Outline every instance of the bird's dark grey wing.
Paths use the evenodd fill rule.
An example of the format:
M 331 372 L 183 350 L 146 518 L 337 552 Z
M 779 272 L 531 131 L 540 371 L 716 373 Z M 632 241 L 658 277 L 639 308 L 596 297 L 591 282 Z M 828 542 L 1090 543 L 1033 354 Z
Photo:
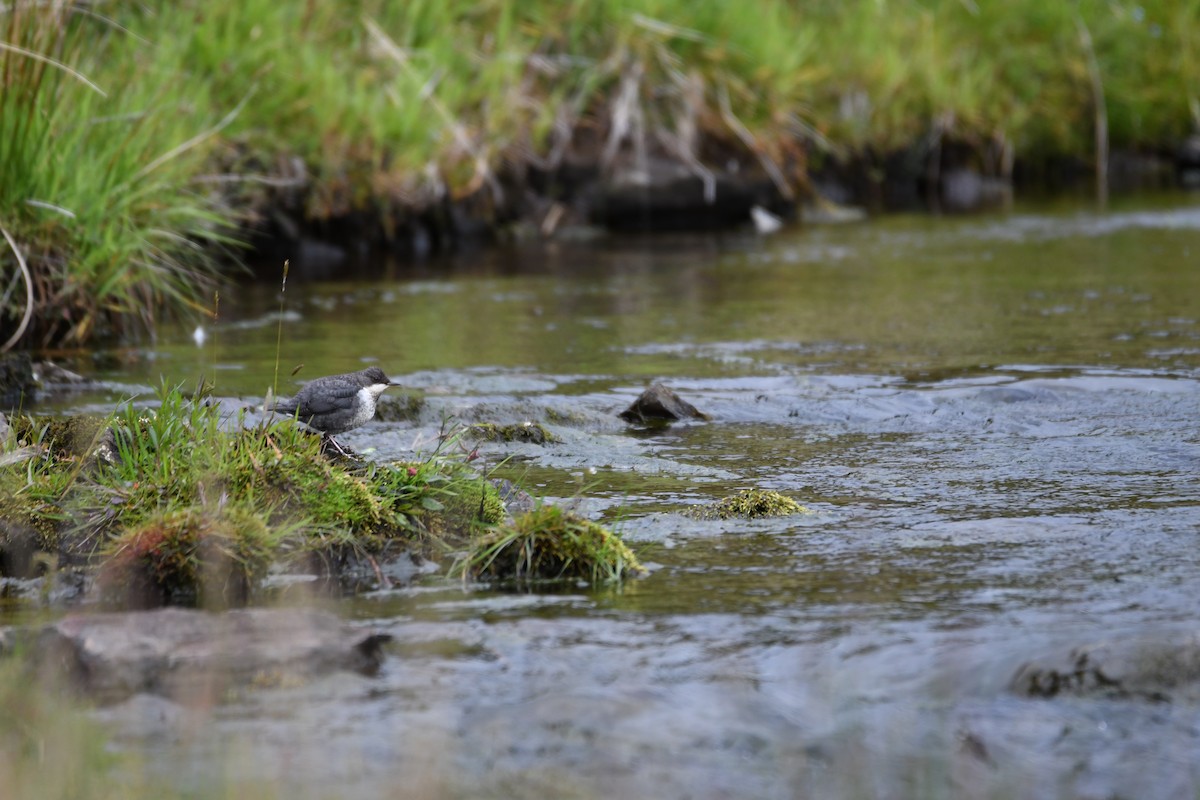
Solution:
M 334 384 L 327 383 L 319 387 L 315 387 L 311 384 L 302 388 L 296 395 L 295 404 L 302 409 L 303 415 L 321 415 L 352 408 L 355 395 L 359 392 L 359 387 L 348 382 L 341 382 Z

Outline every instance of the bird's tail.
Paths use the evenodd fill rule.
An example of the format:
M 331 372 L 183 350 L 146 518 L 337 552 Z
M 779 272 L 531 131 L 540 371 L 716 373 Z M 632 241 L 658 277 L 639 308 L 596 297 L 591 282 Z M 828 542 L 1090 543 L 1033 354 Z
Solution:
M 283 397 L 275 399 L 266 410 L 285 415 L 294 415 L 297 410 L 297 405 L 294 398 Z

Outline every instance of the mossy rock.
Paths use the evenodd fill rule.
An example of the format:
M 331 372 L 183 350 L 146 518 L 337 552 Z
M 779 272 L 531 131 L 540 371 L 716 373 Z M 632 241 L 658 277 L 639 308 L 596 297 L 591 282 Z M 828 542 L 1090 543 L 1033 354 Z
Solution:
M 386 422 L 409 421 L 418 419 L 426 404 L 425 396 L 411 392 L 398 393 L 392 393 L 381 398 L 376 408 L 376 418 Z
M 17 443 L 28 445 L 39 444 L 49 450 L 60 459 L 93 455 L 100 448 L 107 446 L 112 449 L 111 419 L 95 415 L 35 417 L 22 414 L 13 416 L 10 421 L 11 435 Z
M 457 485 L 456 490 L 443 501 L 444 508 L 442 513 L 452 525 L 465 528 L 472 524 L 491 526 L 497 525 L 504 520 L 506 513 L 506 506 L 496 487 L 481 478 L 474 481 Z
M 790 498 L 772 490 L 748 489 L 713 504 L 707 505 L 697 509 L 690 509 L 686 513 L 699 519 L 717 519 L 742 518 L 749 519 L 786 516 L 794 514 L 809 513 L 807 508 Z
M 27 482 L 26 470 L 18 466 L 0 468 L 0 550 L 11 553 L 40 551 L 50 553 L 56 552 L 59 546 L 59 530 L 67 515 L 54 499 L 60 497 L 72 478 L 66 468 L 48 475 L 35 472 L 32 483 Z M 0 574 L 15 574 L 0 570 Z
M 99 585 L 105 598 L 125 606 L 149 607 L 171 604 L 223 607 L 245 604 L 257 581 L 265 572 L 275 550 L 272 535 L 264 518 L 250 512 L 229 508 L 213 512 L 193 507 L 157 513 L 138 527 L 116 537 L 105 548 L 106 559 L 100 567 Z
M 493 423 L 480 423 L 470 426 L 469 431 L 478 438 L 483 440 L 503 442 L 514 442 L 538 444 L 556 443 L 562 441 L 540 423 L 526 422 L 517 424 L 501 425 Z
M 541 506 L 516 518 L 508 525 L 496 528 L 478 537 L 472 542 L 469 553 L 460 566 L 461 571 L 474 577 L 507 580 L 583 579 L 594 582 L 613 582 L 644 573 L 645 569 L 633 553 L 616 534 L 598 523 L 587 520 L 554 506 Z

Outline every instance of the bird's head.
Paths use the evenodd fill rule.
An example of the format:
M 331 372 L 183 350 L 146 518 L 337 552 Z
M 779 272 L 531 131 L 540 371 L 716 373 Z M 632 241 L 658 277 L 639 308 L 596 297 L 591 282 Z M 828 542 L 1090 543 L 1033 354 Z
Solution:
M 377 367 L 369 367 L 359 373 L 361 384 L 377 396 L 387 388 L 398 384 L 388 378 L 381 368 Z

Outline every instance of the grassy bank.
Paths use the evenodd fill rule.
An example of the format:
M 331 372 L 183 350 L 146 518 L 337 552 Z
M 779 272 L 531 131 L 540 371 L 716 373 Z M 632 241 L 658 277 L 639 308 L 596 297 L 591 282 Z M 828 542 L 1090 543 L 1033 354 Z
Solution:
M 159 314 L 208 308 L 220 248 L 282 206 L 311 223 L 357 216 L 382 237 L 418 218 L 436 228 L 453 202 L 465 202 L 469 215 L 494 225 L 526 212 L 521 199 L 530 174 L 556 176 L 566 163 L 604 170 L 646 152 L 677 162 L 699 176 L 733 158 L 762 173 L 786 196 L 803 197 L 809 170 L 815 162 L 856 158 L 881 164 L 887 154 L 923 143 L 950 142 L 967 149 L 983 171 L 1003 176 L 1015 162 L 1065 154 L 1092 163 L 1101 127 L 1111 148 L 1170 149 L 1200 121 L 1200 0 L 1054 3 L 1034 0 L 979 4 L 970 0 L 851 0 L 843 3 L 758 0 L 752 8 L 713 0 L 437 2 L 331 4 L 284 2 L 53 5 L 19 1 L 0 10 L 0 225 L 12 238 L 0 243 L 0 330 L 29 345 L 84 341 L 95 334 L 153 325 Z M 549 200 L 557 197 L 553 180 L 539 184 Z

